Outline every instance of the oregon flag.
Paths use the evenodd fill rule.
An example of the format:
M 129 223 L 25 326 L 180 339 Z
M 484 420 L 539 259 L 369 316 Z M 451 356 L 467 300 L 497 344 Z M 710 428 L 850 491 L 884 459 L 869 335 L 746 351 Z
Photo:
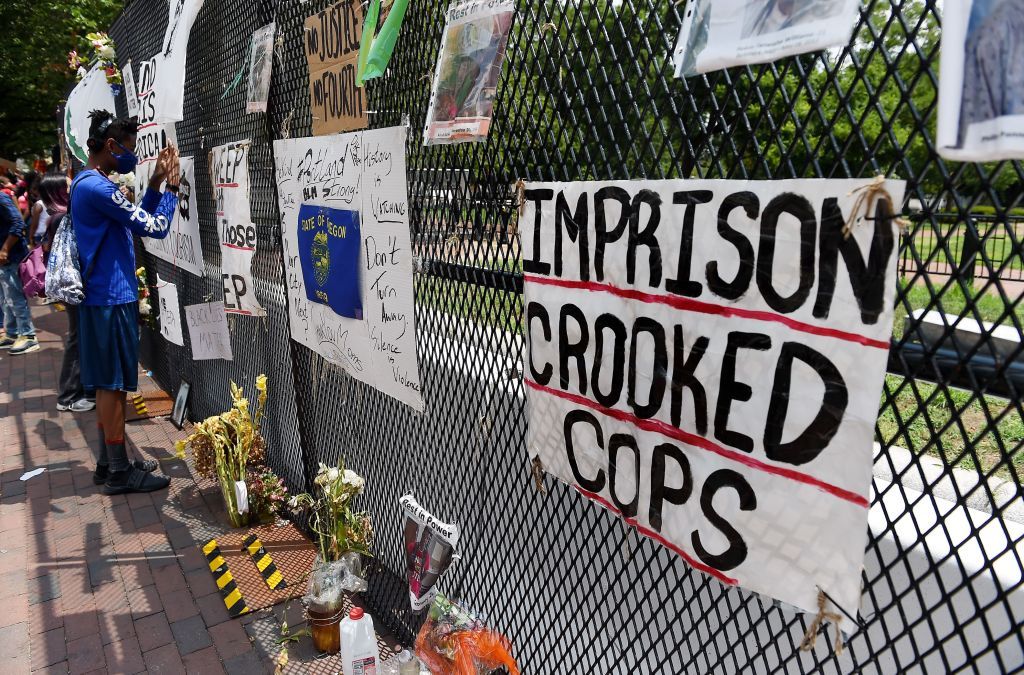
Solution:
M 300 207 L 298 222 L 298 236 L 299 254 L 307 297 L 311 301 L 329 306 L 338 315 L 359 320 L 363 318 L 362 300 L 359 283 L 359 264 L 361 241 L 359 211 L 335 209 L 307 204 Z

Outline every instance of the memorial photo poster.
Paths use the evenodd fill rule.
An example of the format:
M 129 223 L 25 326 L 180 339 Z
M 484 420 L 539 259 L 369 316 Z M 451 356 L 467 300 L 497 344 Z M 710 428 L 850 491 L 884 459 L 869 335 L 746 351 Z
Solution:
M 1024 0 L 946 0 L 942 6 L 942 27 L 937 138 L 937 153 L 948 159 L 967 161 L 991 161 L 1024 158 Z
M 251 272 L 252 260 L 257 247 L 257 232 L 251 217 L 250 205 L 248 156 L 250 140 L 242 140 L 215 147 L 210 154 L 210 166 L 215 197 L 217 226 L 220 242 L 225 312 L 253 316 L 265 316 L 265 312 L 255 295 L 255 286 Z
M 750 589 L 816 614 L 820 588 L 852 617 L 859 609 L 872 471 L 874 428 L 886 367 L 893 319 L 898 233 L 891 204 L 902 205 L 904 181 L 885 181 L 888 197 L 862 199 L 869 180 L 802 180 L 768 181 L 674 180 L 526 184 L 519 226 L 523 248 L 528 450 L 551 473 L 682 557 L 687 563 L 727 584 Z
M 500 77 L 510 29 L 515 13 L 515 0 L 491 0 L 484 2 L 467 0 L 449 7 L 442 46 L 436 67 L 423 140 L 426 145 L 486 140 L 490 127 L 497 87 Z
M 159 123 L 171 123 L 183 120 L 183 107 L 187 50 L 191 30 L 197 16 L 204 4 L 204 0 L 168 0 L 168 21 L 160 53 L 155 57 L 159 63 L 159 85 L 155 91 L 155 121 Z
M 93 109 L 115 111 L 115 100 L 112 89 L 107 82 L 105 72 L 95 64 L 77 84 L 68 97 L 64 112 L 64 133 L 68 149 L 74 157 L 84 164 L 88 162 L 88 153 L 87 143 L 91 121 L 89 114 Z
M 250 48 L 246 112 L 250 113 L 257 112 L 266 112 L 272 74 L 274 46 L 276 23 L 271 23 L 253 32 Z
M 688 0 L 673 58 L 676 77 L 685 77 L 739 65 L 767 63 L 784 57 L 846 45 L 850 40 L 859 15 L 860 0 Z
M 316 136 L 367 128 L 368 124 L 367 109 L 364 88 L 356 85 L 363 14 L 360 0 L 341 0 L 326 9 L 307 18 L 304 25 L 304 47 L 309 69 L 310 103 L 312 130 Z
M 157 158 L 161 150 L 169 144 L 177 145 L 175 123 L 161 123 L 156 121 L 156 103 L 157 91 L 161 86 L 158 82 L 158 72 L 160 68 L 160 60 L 159 55 L 140 63 L 138 84 L 139 115 L 137 120 L 139 124 L 135 153 L 138 157 L 138 164 L 136 170 L 136 204 L 141 203 L 154 170 Z
M 186 319 L 189 331 L 193 360 L 206 360 L 221 359 L 231 361 L 232 355 L 231 342 L 224 302 L 215 302 L 186 306 L 185 311 Z
M 458 526 L 442 522 L 418 504 L 412 494 L 404 496 L 399 500 L 404 513 L 403 536 L 406 564 L 406 574 L 409 586 L 411 610 L 418 612 L 429 607 L 437 591 L 436 584 L 455 559 L 454 549 L 458 542 L 460 533 Z
M 162 239 L 142 238 L 143 245 L 147 251 L 181 269 L 201 277 L 206 273 L 200 236 L 200 227 L 195 198 L 195 178 L 194 159 L 190 157 L 180 157 L 181 172 L 178 196 L 178 204 L 169 235 Z
M 405 158 L 406 127 L 393 127 L 331 136 L 277 140 L 274 144 L 291 337 L 369 385 L 422 412 L 424 408 L 416 350 L 413 273 Z M 356 270 L 337 269 L 333 250 L 328 270 L 322 261 L 325 249 L 311 250 L 319 242 L 299 236 L 304 216 L 335 211 L 331 227 L 352 226 L 358 213 L 359 245 Z M 335 275 L 336 284 L 359 284 L 363 319 L 346 318 L 333 310 L 329 288 L 326 300 L 311 301 L 309 296 L 322 286 L 315 276 L 318 261 L 325 281 Z M 305 259 L 313 265 L 312 279 L 304 269 Z M 312 232 L 327 226 L 314 220 Z
M 122 70 L 122 76 L 126 100 L 126 105 L 129 117 L 138 117 L 139 111 L 138 90 L 135 83 L 133 67 L 131 60 L 129 60 Z
M 184 346 L 179 299 L 177 288 L 174 284 L 162 279 L 158 275 L 156 288 L 159 308 L 158 315 L 161 335 L 171 343 L 180 346 Z

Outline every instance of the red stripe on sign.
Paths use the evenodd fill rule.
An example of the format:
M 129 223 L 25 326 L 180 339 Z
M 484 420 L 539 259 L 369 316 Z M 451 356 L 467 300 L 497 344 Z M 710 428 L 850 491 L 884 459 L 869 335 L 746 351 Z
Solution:
M 531 388 L 591 409 L 613 418 L 633 425 L 641 429 L 662 435 L 710 452 L 748 467 L 816 487 L 822 491 L 864 508 L 869 506 L 867 499 L 859 494 L 831 484 L 804 473 L 764 462 L 741 452 L 728 449 L 700 436 L 685 431 L 659 420 L 653 419 L 641 419 L 628 412 L 606 407 L 586 397 L 544 386 L 524 377 L 524 382 Z
M 222 243 L 221 245 L 228 248 L 245 251 L 254 251 L 257 249 L 235 245 L 227 243 Z
M 143 124 L 138 127 L 138 131 L 140 131 L 153 127 L 158 126 L 158 123 L 154 122 L 150 122 L 150 123 Z
M 225 313 L 241 314 L 246 315 L 252 316 L 254 314 L 248 311 L 237 309 L 225 309 Z
M 642 534 L 658 542 L 676 553 L 686 561 L 689 565 L 714 577 L 728 585 L 737 585 L 738 581 L 734 578 L 728 576 L 720 571 L 697 560 L 682 549 L 666 539 L 662 535 L 639 524 L 634 517 L 623 517 L 621 511 L 610 502 L 597 494 L 583 489 L 578 486 L 574 486 L 577 491 L 620 516 L 624 522 L 633 527 Z
M 237 187 L 240 185 L 237 183 L 219 183 L 214 186 L 220 188 L 229 187 Z
M 524 281 L 537 284 L 607 293 L 630 300 L 635 300 L 650 304 L 661 304 L 683 311 L 720 316 L 745 318 L 760 321 L 780 323 L 800 332 L 838 339 L 871 347 L 888 350 L 890 345 L 887 341 L 873 339 L 852 333 L 813 325 L 768 311 L 752 310 L 714 304 L 677 296 L 653 294 L 630 289 L 625 289 L 602 283 L 545 277 L 524 274 Z

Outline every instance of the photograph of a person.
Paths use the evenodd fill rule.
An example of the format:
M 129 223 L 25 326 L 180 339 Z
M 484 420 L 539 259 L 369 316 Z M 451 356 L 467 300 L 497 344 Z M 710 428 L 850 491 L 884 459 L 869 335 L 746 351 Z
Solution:
M 1024 115 L 1024 0 L 973 0 L 964 47 L 964 75 L 958 139 L 961 146 L 966 140 L 968 127 L 973 124 L 1011 115 Z
M 446 36 L 444 51 L 445 55 L 435 101 L 434 121 L 450 121 L 463 117 L 490 117 L 513 13 L 505 13 L 485 17 L 469 22 L 451 27 Z
M 845 0 L 751 0 L 746 6 L 741 39 L 774 33 L 793 27 L 838 16 L 845 5 Z
M 248 78 L 247 112 L 266 112 L 272 73 L 272 64 L 275 28 L 273 23 L 255 31 L 252 38 Z

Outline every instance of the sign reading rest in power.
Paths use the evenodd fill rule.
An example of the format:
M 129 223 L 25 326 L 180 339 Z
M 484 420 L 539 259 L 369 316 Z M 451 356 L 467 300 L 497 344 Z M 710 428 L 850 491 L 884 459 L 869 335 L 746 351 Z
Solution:
M 520 224 L 523 246 L 525 320 L 528 333 L 525 374 L 529 413 L 528 450 L 551 472 L 719 581 L 748 588 L 809 611 L 816 611 L 819 588 L 851 615 L 859 608 L 862 561 L 866 543 L 873 432 L 891 333 L 897 233 L 890 203 L 901 204 L 904 183 L 885 182 L 890 200 L 868 197 L 867 180 L 799 180 L 770 182 L 694 181 L 535 183 L 526 186 Z M 849 235 L 843 231 L 857 206 Z

